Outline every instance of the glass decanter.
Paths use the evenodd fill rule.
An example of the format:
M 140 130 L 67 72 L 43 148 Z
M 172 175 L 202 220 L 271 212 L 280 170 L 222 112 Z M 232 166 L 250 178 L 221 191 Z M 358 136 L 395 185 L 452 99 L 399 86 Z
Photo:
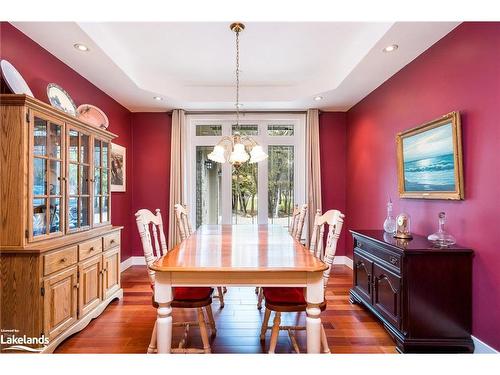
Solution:
M 393 234 L 395 232 L 396 226 L 396 221 L 392 213 L 393 206 L 392 201 L 390 198 L 387 204 L 387 216 L 384 222 L 383 227 L 385 232 Z
M 456 238 L 444 230 L 444 225 L 445 227 L 446 217 L 445 212 L 440 212 L 438 215 L 438 231 L 428 236 L 428 240 L 434 243 L 435 245 L 445 247 L 450 246 L 456 243 Z

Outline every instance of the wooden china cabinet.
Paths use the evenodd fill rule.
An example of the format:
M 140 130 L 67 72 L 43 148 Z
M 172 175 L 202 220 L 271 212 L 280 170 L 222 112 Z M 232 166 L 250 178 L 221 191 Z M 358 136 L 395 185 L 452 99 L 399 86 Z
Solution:
M 5 336 L 47 337 L 49 341 L 44 352 L 52 352 L 59 343 L 70 335 L 82 329 L 94 318 L 98 316 L 113 299 L 122 297 L 123 293 L 120 284 L 120 236 L 122 227 L 111 226 L 110 165 L 110 142 L 116 135 L 89 125 L 40 101 L 24 95 L 2 95 L 0 97 L 0 222 L 0 328 Z

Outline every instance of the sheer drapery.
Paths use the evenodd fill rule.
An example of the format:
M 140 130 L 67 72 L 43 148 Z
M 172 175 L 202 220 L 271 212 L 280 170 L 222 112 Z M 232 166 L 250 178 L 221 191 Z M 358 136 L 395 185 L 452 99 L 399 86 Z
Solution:
M 180 241 L 180 236 L 175 217 L 174 205 L 178 203 L 185 204 L 185 189 L 184 185 L 185 177 L 185 166 L 186 158 L 185 154 L 186 146 L 186 134 L 185 111 L 181 109 L 175 109 L 172 113 L 171 138 L 170 183 L 169 208 L 168 248 L 171 249 Z
M 321 188 L 320 148 L 319 141 L 319 109 L 310 109 L 307 111 L 306 134 L 306 156 L 307 178 L 308 214 L 308 218 L 307 245 L 310 241 L 310 236 L 314 222 L 314 218 L 318 209 L 322 211 Z

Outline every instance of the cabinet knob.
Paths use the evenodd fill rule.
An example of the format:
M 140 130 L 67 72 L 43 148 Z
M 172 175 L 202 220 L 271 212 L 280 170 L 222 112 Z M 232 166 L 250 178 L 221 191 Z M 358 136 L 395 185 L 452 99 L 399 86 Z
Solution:
M 74 288 L 79 288 L 79 283 L 76 283 L 74 286 Z
M 89 252 L 93 252 L 94 251 L 94 247 L 90 247 L 89 250 Z
M 60 261 L 61 263 L 65 263 L 67 260 L 67 258 L 63 257 L 65 258 L 61 258 Z
M 397 263 L 397 261 L 398 261 L 396 257 L 392 257 L 391 256 L 390 261 L 393 265 Z
M 116 240 L 112 239 L 110 240 L 110 244 L 112 244 L 116 242 L 114 241 Z

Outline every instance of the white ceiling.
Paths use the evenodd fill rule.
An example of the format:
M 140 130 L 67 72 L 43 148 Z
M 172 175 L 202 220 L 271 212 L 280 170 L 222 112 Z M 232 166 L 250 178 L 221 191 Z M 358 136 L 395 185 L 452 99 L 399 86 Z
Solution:
M 189 110 L 234 110 L 235 92 L 235 34 L 229 30 L 229 22 L 111 22 L 89 23 L 57 22 L 14 22 L 13 25 L 123 105 L 132 111 L 163 111 L 174 108 L 183 108 Z M 458 22 L 321 22 L 314 23 L 298 22 L 249 22 L 240 36 L 240 100 L 244 105 L 243 110 L 277 110 L 315 108 L 326 110 L 347 110 L 458 25 Z M 72 47 L 74 43 L 83 43 L 90 48 L 90 52 L 81 52 Z M 394 43 L 400 48 L 394 53 L 383 53 L 382 48 Z M 312 100 L 317 94 L 325 98 L 320 101 Z M 155 101 L 152 96 L 162 96 L 164 101 Z

